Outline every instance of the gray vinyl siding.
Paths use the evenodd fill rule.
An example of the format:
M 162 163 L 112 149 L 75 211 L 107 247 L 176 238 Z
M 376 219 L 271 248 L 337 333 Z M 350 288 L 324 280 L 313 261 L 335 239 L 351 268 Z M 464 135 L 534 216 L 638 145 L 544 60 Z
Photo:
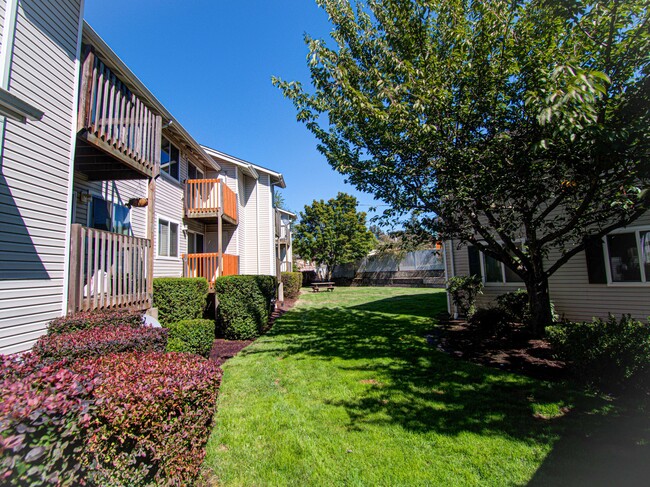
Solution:
M 73 113 L 76 96 L 75 76 L 81 4 L 80 0 L 22 0 L 18 7 L 12 62 L 8 91 L 45 112 L 44 120 L 25 124 L 7 120 L 4 134 L 2 160 L 0 164 L 0 318 L 0 353 L 14 353 L 29 349 L 37 338 L 44 333 L 47 322 L 61 315 L 65 306 L 64 286 L 68 220 L 68 183 L 71 175 L 72 133 L 76 118 Z M 0 3 L 0 22 L 4 24 L 6 0 Z
M 240 272 L 243 274 L 259 274 L 258 264 L 259 244 L 259 238 L 257 237 L 258 227 L 258 214 L 257 193 L 256 189 L 257 181 L 251 177 L 243 176 L 244 187 L 242 192 L 243 196 L 245 220 L 243 224 L 243 251 L 240 255 Z
M 269 174 L 260 174 L 258 194 L 258 203 L 259 207 L 258 220 L 259 254 L 260 264 L 260 274 L 269 275 L 275 275 L 275 254 L 274 249 L 275 245 L 274 222 L 274 212 L 272 206 L 272 187 Z
M 549 280 L 550 295 L 557 312 L 571 320 L 590 320 L 594 317 L 606 318 L 609 313 L 619 315 L 629 313 L 635 318 L 644 320 L 650 317 L 650 284 L 590 284 L 588 280 L 587 267 L 585 254 L 581 252 L 558 270 Z M 449 275 L 469 275 L 469 268 L 467 247 L 454 245 L 453 252 L 454 274 L 452 270 L 451 247 L 447 241 L 447 263 Z M 479 307 L 493 304 L 496 296 L 521 287 L 514 284 L 487 284 L 478 300 Z M 634 223 L 630 228 L 650 226 L 650 211 Z M 551 255 L 549 260 L 554 261 L 558 255 Z
M 0 0 L 0 49 L 1 49 L 3 42 L 3 31 L 6 12 L 7 0 Z
M 183 232 L 179 227 L 179 256 L 176 258 L 158 257 L 158 219 L 171 220 L 181 226 L 185 225 L 183 201 L 184 193 L 183 185 L 166 174 L 161 174 L 156 183 L 154 235 L 154 253 L 155 257 L 154 268 L 154 277 L 181 277 L 183 273 L 183 264 L 181 255 L 187 253 L 187 232 Z M 188 163 L 183 153 L 180 162 L 180 181 L 187 180 Z

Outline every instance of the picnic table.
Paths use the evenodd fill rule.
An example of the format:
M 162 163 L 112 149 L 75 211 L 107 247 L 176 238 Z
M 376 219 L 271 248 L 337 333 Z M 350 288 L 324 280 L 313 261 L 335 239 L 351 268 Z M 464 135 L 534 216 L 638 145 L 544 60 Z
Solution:
M 312 291 L 314 292 L 318 292 L 322 289 L 320 288 L 325 288 L 329 291 L 333 291 L 334 289 L 334 282 L 313 282 L 311 283 Z

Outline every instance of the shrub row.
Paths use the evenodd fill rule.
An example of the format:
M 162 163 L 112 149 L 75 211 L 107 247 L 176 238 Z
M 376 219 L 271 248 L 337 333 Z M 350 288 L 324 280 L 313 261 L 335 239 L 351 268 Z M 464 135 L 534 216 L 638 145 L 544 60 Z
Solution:
M 548 339 L 560 358 L 565 360 L 574 377 L 585 384 L 601 388 L 620 388 L 630 382 L 634 383 L 645 378 L 646 382 L 643 386 L 649 386 L 648 377 L 650 370 L 650 321 L 646 323 L 632 319 L 630 315 L 624 315 L 620 320 L 610 315 L 608 320 L 598 319 L 592 322 L 572 323 L 560 323 L 546 328 Z
M 197 475 L 205 453 L 204 448 L 209 436 L 221 374 L 220 369 L 213 363 L 195 355 L 179 353 L 131 353 L 103 357 L 83 362 L 75 368 L 85 376 L 103 378 L 93 392 L 94 400 L 101 403 L 89 426 L 94 433 L 88 440 L 89 457 L 85 463 L 95 485 L 189 485 Z
M 187 319 L 197 319 L 202 318 L 206 307 L 208 291 L 209 289 L 207 280 L 204 278 L 155 278 L 153 284 L 153 306 L 158 309 L 158 316 L 161 323 L 166 325 Z
M 79 374 L 65 368 L 60 364 L 44 364 L 34 353 L 21 356 L 1 357 L 0 382 L 0 479 L 1 485 L 80 485 L 86 475 L 83 469 L 81 458 L 85 451 L 84 437 L 96 408 L 91 399 L 98 378 Z
M 110 310 L 108 311 L 103 311 L 81 312 L 55 319 L 49 323 L 47 333 L 51 335 L 56 334 L 68 333 L 93 328 L 111 327 L 121 325 L 125 325 L 133 327 L 140 327 L 143 323 L 143 314 L 138 311 L 116 310 Z
M 167 345 L 167 351 L 193 353 L 204 357 L 208 357 L 215 339 L 215 323 L 213 320 L 201 319 L 194 319 L 192 320 L 183 320 L 167 326 L 169 333 Z
M 217 316 L 217 324 L 218 332 L 228 339 L 249 339 L 257 337 L 267 327 L 270 309 L 275 298 L 276 282 L 274 276 L 261 276 L 239 275 L 218 278 L 215 283 L 215 289 L 218 301 Z
M 45 361 L 53 362 L 65 359 L 74 360 L 95 357 L 112 353 L 135 351 L 145 352 L 150 351 L 164 352 L 167 341 L 167 330 L 163 328 L 154 328 L 146 326 L 141 326 L 137 328 L 127 325 L 99 328 L 90 328 L 71 333 L 44 335 L 34 344 L 33 351 Z
M 285 298 L 294 299 L 299 297 L 301 286 L 302 288 L 303 274 L 300 272 L 281 272 L 281 278 L 284 288 L 284 294 Z
M 221 373 L 215 364 L 195 355 L 170 353 L 135 353 L 113 354 L 74 363 L 64 362 L 45 364 L 32 354 L 17 358 L 2 358 L 0 376 L 0 458 L 0 483 L 14 485 L 130 485 L 188 485 L 197 476 L 210 430 Z

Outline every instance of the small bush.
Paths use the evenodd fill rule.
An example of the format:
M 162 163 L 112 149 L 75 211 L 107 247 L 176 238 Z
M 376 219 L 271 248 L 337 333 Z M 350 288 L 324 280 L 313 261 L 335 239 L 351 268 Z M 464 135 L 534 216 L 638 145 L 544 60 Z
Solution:
M 275 295 L 276 284 L 274 276 L 258 276 L 238 275 L 218 278 L 215 283 L 215 290 L 219 304 L 217 310 L 217 329 L 225 338 L 233 340 L 249 339 L 257 337 L 267 326 L 271 305 Z
M 520 289 L 516 291 L 505 293 L 497 297 L 497 301 L 498 307 L 508 314 L 510 320 L 519 323 L 527 323 L 530 318 L 528 294 L 526 290 Z
M 134 327 L 138 327 L 143 325 L 144 321 L 143 313 L 138 311 L 120 310 L 111 310 L 107 311 L 103 311 L 81 312 L 55 319 L 48 324 L 47 333 L 51 335 L 56 334 L 68 333 L 93 328 L 111 327 L 121 325 L 126 325 Z
M 469 325 L 473 327 L 479 334 L 492 335 L 500 335 L 504 333 L 508 330 L 510 323 L 509 315 L 503 309 L 496 307 L 491 307 L 489 308 L 478 308 L 471 316 L 468 321 Z
M 300 294 L 300 290 L 302 286 L 302 273 L 298 272 L 282 272 L 281 275 L 282 282 L 284 286 L 284 296 L 287 298 L 294 299 L 298 298 Z
M 205 278 L 155 278 L 153 284 L 153 306 L 158 309 L 159 321 L 164 324 L 176 323 L 176 322 L 187 319 L 197 319 L 202 318 L 207 305 L 208 283 Z
M 451 278 L 447 282 L 447 289 L 453 302 L 457 308 L 460 315 L 467 317 L 471 316 L 475 310 L 475 303 L 477 295 L 482 294 L 483 286 L 481 278 L 477 276 L 456 276 Z
M 167 351 L 172 352 L 181 352 L 197 354 L 207 358 L 209 355 L 215 339 L 215 322 L 211 320 L 201 319 L 195 319 L 193 320 L 183 320 L 177 323 L 166 326 L 169 330 L 169 334 L 167 346 Z
M 85 358 L 95 357 L 112 353 L 135 351 L 145 352 L 150 351 L 156 351 L 161 352 L 165 350 L 167 338 L 167 330 L 163 328 L 155 328 L 144 326 L 136 328 L 125 325 L 100 328 L 92 328 L 71 333 L 42 336 L 34 345 L 33 352 L 46 362 L 55 362 L 65 359 L 74 360 Z
M 61 363 L 46 365 L 34 354 L 29 353 L 22 356 L 0 357 L 0 478 L 0 485 L 57 485 L 64 486 L 81 485 L 85 476 L 80 459 L 86 449 L 85 434 L 96 405 L 90 400 L 98 379 L 94 375 L 86 376 L 65 369 Z
M 91 484 L 106 486 L 126 485 L 130 486 L 153 485 L 191 485 L 196 477 L 205 454 L 205 445 L 209 436 L 221 374 L 216 364 L 195 355 L 176 353 L 131 353 L 110 355 L 78 363 L 74 368 L 86 377 L 103 377 L 93 392 L 93 397 L 101 406 L 89 424 L 93 432 L 87 442 L 87 448 L 83 461 L 88 470 Z
M 630 315 L 625 315 L 619 320 L 610 315 L 608 320 L 598 319 L 592 322 L 572 323 L 562 323 L 546 328 L 547 335 L 554 349 L 567 364 L 575 377 L 581 382 L 598 387 L 621 387 L 630 381 L 650 372 L 650 324 L 632 319 Z

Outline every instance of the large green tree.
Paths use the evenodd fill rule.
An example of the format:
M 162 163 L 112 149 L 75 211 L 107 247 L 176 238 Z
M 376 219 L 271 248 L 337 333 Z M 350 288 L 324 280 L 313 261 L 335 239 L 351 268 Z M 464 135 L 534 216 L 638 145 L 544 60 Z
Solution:
M 376 243 L 376 238 L 366 225 L 366 212 L 357 212 L 357 199 L 345 193 L 338 193 L 337 197 L 329 200 L 313 201 L 312 205 L 306 205 L 304 211 L 300 213 L 300 221 L 294 228 L 293 244 L 296 252 L 303 258 L 309 259 L 327 265 L 328 281 L 331 277 L 331 272 L 336 265 L 354 262 L 366 256 L 374 247 Z
M 415 214 L 425 223 L 435 223 L 442 236 L 473 245 L 503 263 L 525 281 L 537 331 L 551 321 L 548 278 L 586 246 L 586 234 L 598 238 L 637 219 L 648 208 L 650 173 L 648 154 L 650 33 L 649 13 L 644 1 L 510 0 L 365 0 L 352 6 L 347 0 L 318 0 L 331 19 L 333 44 L 307 37 L 312 86 L 308 91 L 299 83 L 273 80 L 295 104 L 299 118 L 319 139 L 319 148 L 331 165 L 358 188 L 393 206 L 386 216 Z

